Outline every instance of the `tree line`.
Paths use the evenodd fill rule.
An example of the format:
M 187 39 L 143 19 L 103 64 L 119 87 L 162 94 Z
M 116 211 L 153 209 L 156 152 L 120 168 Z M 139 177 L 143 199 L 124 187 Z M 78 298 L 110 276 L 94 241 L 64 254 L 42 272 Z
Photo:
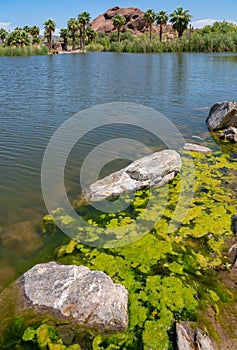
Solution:
M 163 26 L 167 24 L 169 20 L 172 25 L 174 30 L 177 30 L 178 34 L 178 38 L 182 36 L 184 31 L 188 28 L 188 25 L 192 17 L 189 12 L 189 10 L 185 10 L 181 7 L 179 7 L 170 14 L 167 13 L 167 11 L 162 10 L 157 13 L 152 9 L 148 9 L 148 10 L 144 12 L 144 18 L 148 26 L 149 26 L 150 40 L 152 40 L 152 27 L 154 23 L 160 26 L 160 41 L 162 41 L 163 30 Z M 123 26 L 126 22 L 125 17 L 117 13 L 113 18 L 113 24 L 116 29 L 117 27 L 118 38 L 118 42 L 120 42 L 120 32 Z
M 71 39 L 72 45 L 72 50 L 75 50 L 76 46 L 76 39 L 79 38 L 79 48 L 84 51 L 85 47 L 85 41 L 90 44 L 96 36 L 96 33 L 89 25 L 91 18 L 90 14 L 85 11 L 80 13 L 77 18 L 70 18 L 67 23 L 67 27 L 60 30 L 60 36 L 63 40 L 63 46 L 67 51 L 68 40 Z M 179 38 L 183 33 L 186 30 L 191 18 L 189 11 L 180 7 L 169 15 L 166 11 L 161 11 L 157 13 L 152 9 L 148 9 L 144 14 L 144 19 L 149 27 L 150 37 L 150 41 L 152 38 L 152 25 L 155 23 L 160 26 L 160 40 L 162 40 L 162 36 L 163 26 L 166 25 L 169 19 L 173 26 L 174 30 L 177 30 Z M 38 44 L 40 43 L 40 28 L 37 26 L 28 27 L 27 25 L 22 28 L 18 27 L 9 33 L 4 29 L 0 27 L 0 38 L 3 43 L 9 46 L 18 46 L 16 47 Z M 56 28 L 56 22 L 52 19 L 48 19 L 43 23 L 44 27 L 44 37 L 46 38 L 49 48 L 52 49 L 52 36 Z M 117 29 L 117 38 L 120 42 L 120 32 L 126 21 L 125 17 L 117 13 L 112 19 L 114 27 Z
M 156 12 L 151 8 L 144 12 L 144 20 L 147 26 L 148 34 L 134 36 L 130 30 L 121 32 L 123 27 L 126 23 L 126 18 L 118 13 L 112 19 L 114 27 L 117 31 L 107 35 L 104 33 L 96 33 L 90 25 L 91 17 L 88 12 L 82 12 L 75 18 L 70 18 L 67 22 L 67 26 L 60 29 L 60 36 L 63 40 L 62 46 L 63 50 L 67 50 L 69 43 L 73 51 L 78 48 L 84 52 L 85 46 L 87 51 L 108 51 L 131 52 L 181 52 L 185 51 L 194 52 L 210 52 L 235 51 L 237 47 L 237 26 L 231 23 L 225 21 L 221 22 L 217 22 L 210 26 L 206 26 L 202 29 L 197 29 L 193 30 L 190 23 L 192 17 L 188 10 L 179 7 L 170 14 L 163 10 Z M 17 27 L 10 33 L 2 28 L 0 30 L 0 38 L 3 44 L 0 47 L 0 56 L 8 52 L 11 56 L 14 48 L 19 49 L 13 54 L 16 55 L 22 47 L 22 54 L 46 54 L 48 50 L 57 49 L 57 42 L 54 47 L 53 34 L 56 29 L 56 22 L 52 19 L 48 19 L 43 23 L 44 27 L 44 37 L 47 42 L 47 46 L 41 45 L 40 28 L 36 26 L 25 26 L 22 28 Z M 177 32 L 177 38 L 174 40 L 164 40 L 163 29 L 168 22 L 172 25 L 173 30 Z M 159 34 L 154 28 L 154 24 L 159 26 Z M 191 29 L 187 31 L 189 24 Z

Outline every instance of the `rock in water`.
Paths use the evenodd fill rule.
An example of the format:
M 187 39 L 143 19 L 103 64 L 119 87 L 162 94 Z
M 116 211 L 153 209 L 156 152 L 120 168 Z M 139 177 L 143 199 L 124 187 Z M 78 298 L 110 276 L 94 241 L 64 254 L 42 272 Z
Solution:
M 204 334 L 201 330 L 197 329 L 192 329 L 189 324 L 188 322 L 182 322 L 176 324 L 177 346 L 177 350 L 212 350 L 216 349 L 216 348 L 211 340 L 209 336 L 205 335 Z
M 197 144 L 189 143 L 185 143 L 184 147 L 183 145 L 183 150 L 196 152 L 201 153 L 211 153 L 213 152 L 212 149 L 211 149 L 207 147 L 201 146 Z
M 181 167 L 181 159 L 179 154 L 173 150 L 163 150 L 165 151 L 158 152 L 140 159 L 132 163 L 126 167 L 90 185 L 88 190 L 84 193 L 86 198 L 89 203 L 100 201 L 110 197 L 115 197 L 130 192 L 134 192 L 143 188 L 158 187 L 162 186 L 170 181 L 172 181 L 176 173 L 180 171 Z
M 15 314 L 10 317 L 22 317 L 32 320 L 41 320 L 45 317 L 49 317 L 55 323 L 63 321 L 69 322 L 71 327 L 87 329 L 95 329 L 102 332 L 112 332 L 123 331 L 127 328 L 128 324 L 127 306 L 128 302 L 128 292 L 122 285 L 114 284 L 110 277 L 100 271 L 90 271 L 86 266 L 62 265 L 53 262 L 36 265 L 21 277 L 10 287 L 4 290 L 0 296 L 0 307 L 8 303 L 14 293 L 15 305 L 11 305 L 14 309 Z M 3 317 L 0 323 L 0 329 L 2 329 L 1 322 L 5 322 Z
M 237 128 L 233 127 L 230 127 L 228 128 L 222 131 L 224 132 L 219 136 L 222 138 L 226 140 L 228 140 L 232 142 L 237 142 Z
M 237 214 L 236 214 L 232 216 L 231 221 L 231 228 L 234 235 L 237 235 Z
M 232 102 L 226 101 L 224 102 L 220 102 L 213 105 L 209 113 L 209 115 L 206 121 L 210 130 L 212 131 L 216 130 L 225 129 L 231 126 L 233 127 L 237 127 L 237 102 Z
M 182 323 L 177 323 L 176 326 L 177 344 L 177 349 L 180 350 L 194 350 L 194 337 L 193 332 L 186 324 Z

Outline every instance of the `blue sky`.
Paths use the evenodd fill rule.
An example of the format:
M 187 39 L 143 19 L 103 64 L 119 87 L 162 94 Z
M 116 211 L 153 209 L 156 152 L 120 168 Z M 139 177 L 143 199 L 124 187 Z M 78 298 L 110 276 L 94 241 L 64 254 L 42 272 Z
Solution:
M 166 9 L 169 13 L 176 8 L 181 6 L 189 10 L 193 17 L 193 23 L 195 27 L 199 27 L 211 23 L 215 20 L 224 20 L 237 22 L 237 0 L 227 0 L 223 1 L 219 0 L 188 0 L 152 0 L 148 1 L 138 0 L 116 0 L 112 1 L 106 0 L 101 1 L 93 0 L 82 1 L 78 0 L 0 0 L 0 27 L 13 28 L 17 26 L 32 25 L 36 24 L 42 28 L 44 20 L 51 18 L 55 20 L 58 28 L 65 27 L 67 20 L 71 17 L 76 17 L 80 12 L 85 11 L 89 12 L 93 18 L 114 6 L 127 7 L 137 7 L 143 10 L 152 8 L 156 11 Z

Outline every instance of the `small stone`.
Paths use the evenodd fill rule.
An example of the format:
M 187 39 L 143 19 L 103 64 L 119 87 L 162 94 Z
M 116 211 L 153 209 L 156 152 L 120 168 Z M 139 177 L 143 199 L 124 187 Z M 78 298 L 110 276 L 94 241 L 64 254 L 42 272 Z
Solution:
M 237 153 L 233 153 L 232 155 L 231 153 L 230 159 L 235 162 L 237 162 Z
M 221 133 L 220 138 L 223 138 L 221 139 L 227 140 L 231 142 L 237 142 L 237 128 L 233 127 L 229 127 L 228 129 L 223 130 L 222 135 Z
M 213 150 L 207 147 L 201 146 L 197 144 L 189 143 L 185 143 L 183 147 L 183 150 L 188 151 L 197 152 L 206 154 L 207 153 L 212 153 L 213 151 Z
M 236 214 L 232 216 L 231 221 L 231 228 L 234 235 L 237 235 L 237 214 Z
M 235 244 L 231 246 L 228 252 L 228 254 L 230 258 L 232 261 L 232 266 L 236 267 L 237 261 L 237 244 Z

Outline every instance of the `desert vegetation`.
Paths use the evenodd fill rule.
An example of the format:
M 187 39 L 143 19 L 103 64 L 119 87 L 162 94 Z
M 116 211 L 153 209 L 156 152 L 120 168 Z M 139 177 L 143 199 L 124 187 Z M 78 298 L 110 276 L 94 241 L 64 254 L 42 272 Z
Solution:
M 0 27 L 0 56 L 35 55 L 41 55 L 50 53 L 58 53 L 62 49 L 65 51 L 71 50 L 90 51 L 103 51 L 137 53 L 187 52 L 232 52 L 236 51 L 237 45 L 237 27 L 235 24 L 226 22 L 216 22 L 212 25 L 208 25 L 201 29 L 194 29 L 190 23 L 192 17 L 188 10 L 179 7 L 169 15 L 164 9 L 157 12 L 151 8 L 144 12 L 144 18 L 147 28 L 146 32 L 135 35 L 132 31 L 122 29 L 126 23 L 126 19 L 123 15 L 117 14 L 112 18 L 114 29 L 108 34 L 101 32 L 96 32 L 90 25 L 91 17 L 89 13 L 85 11 L 81 13 L 75 18 L 70 18 L 67 22 L 67 27 L 60 29 L 60 38 L 52 39 L 56 28 L 56 23 L 53 19 L 49 19 L 44 22 L 44 37 L 40 36 L 40 28 L 35 25 L 31 27 L 26 25 L 22 28 L 17 27 L 13 31 L 9 32 Z M 168 23 L 171 25 L 174 33 L 172 38 L 165 34 L 165 29 Z

